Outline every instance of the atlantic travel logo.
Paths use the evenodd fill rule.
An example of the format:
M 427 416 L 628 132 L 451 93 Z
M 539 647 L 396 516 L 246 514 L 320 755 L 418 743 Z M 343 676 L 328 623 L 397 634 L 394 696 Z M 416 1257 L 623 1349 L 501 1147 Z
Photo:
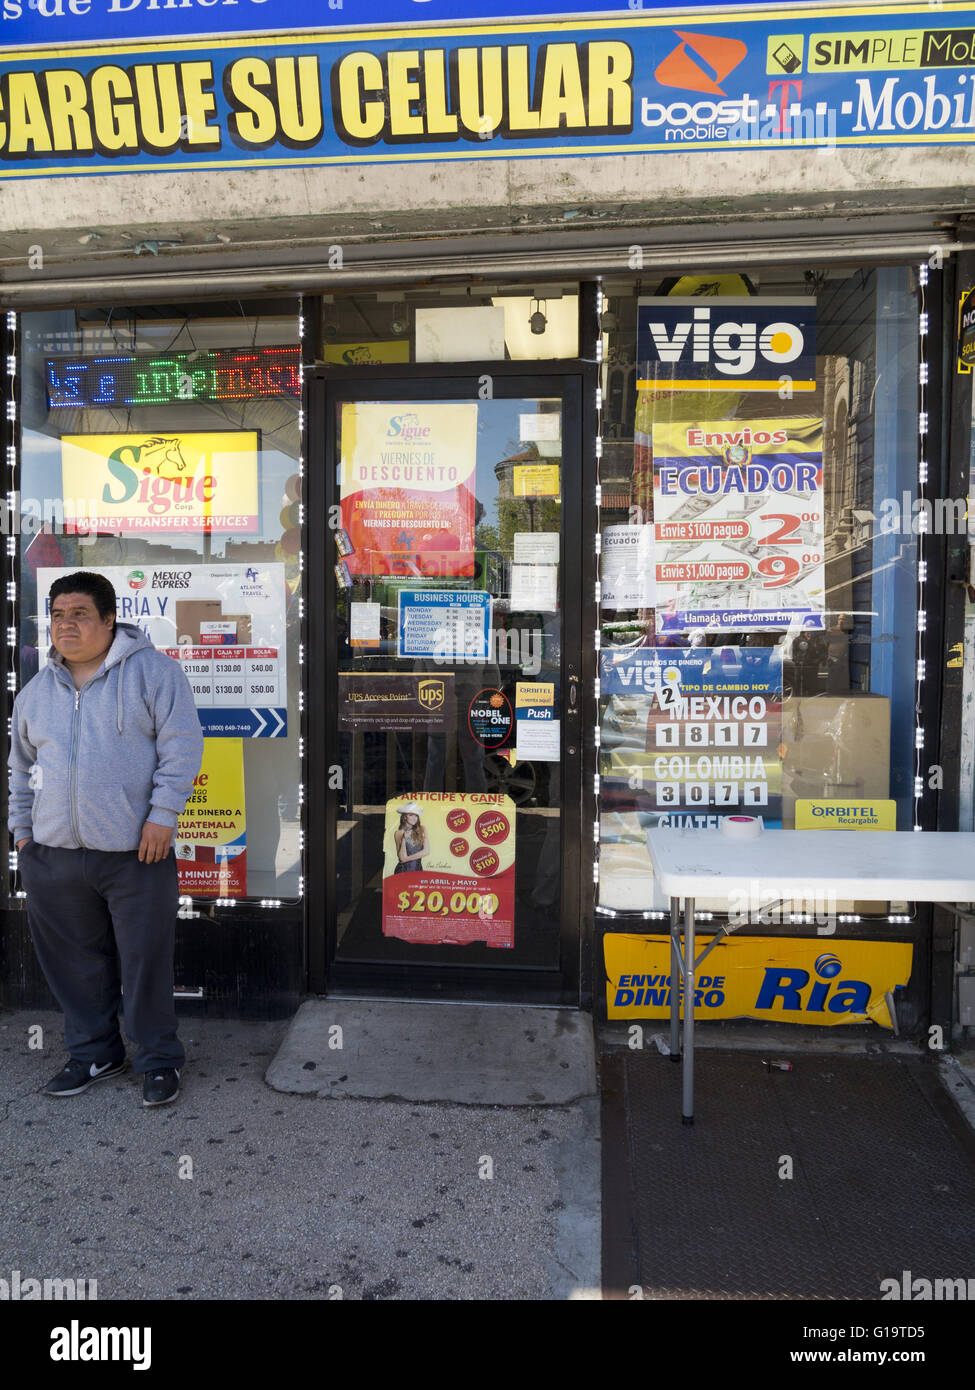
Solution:
M 725 90 L 719 85 L 743 61 L 748 52 L 747 45 L 740 40 L 710 35 L 693 34 L 675 30 L 680 42 L 655 69 L 654 78 L 663 86 L 698 92 L 710 95 L 726 96 Z

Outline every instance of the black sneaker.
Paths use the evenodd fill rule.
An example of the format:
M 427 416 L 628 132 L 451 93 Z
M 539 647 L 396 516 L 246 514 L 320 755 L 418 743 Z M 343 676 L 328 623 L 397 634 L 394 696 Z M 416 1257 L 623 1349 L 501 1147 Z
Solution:
M 178 1069 L 161 1069 L 144 1074 L 143 1105 L 147 1107 L 165 1104 L 174 1101 L 179 1093 L 179 1081 L 180 1073 Z
M 43 1094 L 56 1097 L 71 1096 L 84 1092 L 97 1082 L 120 1074 L 125 1068 L 125 1061 L 110 1062 L 100 1065 L 76 1059 L 69 1059 L 68 1064 L 44 1087 Z

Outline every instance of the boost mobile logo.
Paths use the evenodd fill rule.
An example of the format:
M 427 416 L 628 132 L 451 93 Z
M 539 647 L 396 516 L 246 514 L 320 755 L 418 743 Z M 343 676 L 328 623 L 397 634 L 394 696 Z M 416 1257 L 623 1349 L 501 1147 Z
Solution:
M 674 30 L 681 42 L 657 67 L 654 73 L 655 80 L 664 86 L 721 96 L 725 95 L 720 83 L 742 62 L 747 53 L 747 45 L 739 40 L 709 35 L 694 34 Z M 713 76 L 693 57 L 692 53 L 705 64 Z

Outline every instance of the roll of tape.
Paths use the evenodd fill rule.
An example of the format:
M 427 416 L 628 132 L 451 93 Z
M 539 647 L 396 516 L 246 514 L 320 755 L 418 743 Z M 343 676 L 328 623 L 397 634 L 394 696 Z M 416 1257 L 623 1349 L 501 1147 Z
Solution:
M 740 840 L 753 839 L 762 834 L 764 826 L 762 818 L 738 815 L 730 815 L 722 818 L 720 825 L 720 832 L 730 838 Z

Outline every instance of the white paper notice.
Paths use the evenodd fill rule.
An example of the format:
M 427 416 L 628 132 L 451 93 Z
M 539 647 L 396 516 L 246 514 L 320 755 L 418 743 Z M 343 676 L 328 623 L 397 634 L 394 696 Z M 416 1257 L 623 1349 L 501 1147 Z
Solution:
M 561 412 L 550 412 L 542 414 L 536 413 L 519 415 L 520 442 L 556 441 L 561 439 Z
M 515 564 L 558 564 L 560 556 L 560 533 L 536 532 L 514 533 L 514 546 L 513 559 Z
M 561 757 L 560 736 L 561 724 L 559 720 L 541 720 L 535 721 L 517 720 L 516 760 L 559 762 Z
M 514 612 L 522 611 L 557 612 L 557 584 L 558 566 L 546 564 L 513 564 L 511 570 L 510 610 Z
M 380 626 L 381 604 L 353 601 L 350 605 L 350 622 L 349 641 L 351 646 L 378 646 L 380 641 Z
M 648 608 L 656 605 L 656 595 L 653 523 L 635 526 L 621 525 L 606 526 L 602 533 L 600 570 L 602 607 L 612 609 Z

